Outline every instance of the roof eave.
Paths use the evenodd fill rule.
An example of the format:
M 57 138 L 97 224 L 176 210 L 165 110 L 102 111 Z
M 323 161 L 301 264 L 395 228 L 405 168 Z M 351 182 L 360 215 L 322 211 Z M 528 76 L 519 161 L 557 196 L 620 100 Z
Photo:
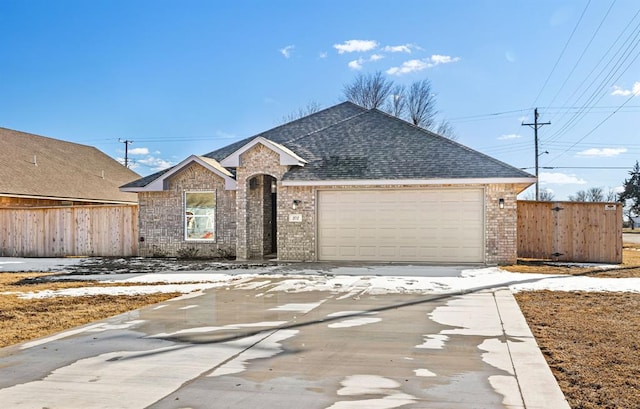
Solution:
M 308 162 L 286 147 L 263 137 L 257 137 L 220 161 L 220 164 L 225 167 L 237 168 L 240 164 L 240 156 L 245 152 L 254 147 L 255 145 L 260 144 L 275 152 L 279 155 L 280 165 L 289 166 L 303 166 Z
M 282 186 L 379 186 L 383 185 L 388 186 L 413 185 L 470 185 L 505 184 L 513 184 L 530 186 L 536 182 L 536 178 L 524 177 L 511 178 L 507 177 L 500 177 L 496 178 L 462 178 L 440 179 L 356 179 L 334 180 L 282 180 Z
M 178 173 L 186 167 L 193 163 L 197 163 L 213 173 L 224 179 L 225 183 L 225 190 L 237 190 L 237 184 L 231 173 L 218 163 L 219 167 L 212 163 L 213 159 L 209 158 L 205 159 L 196 155 L 192 155 L 187 158 L 175 166 L 169 171 L 161 175 L 156 179 L 144 186 L 130 187 L 120 187 L 120 191 L 125 192 L 137 193 L 146 192 L 157 192 L 167 190 L 167 182 L 170 177 Z

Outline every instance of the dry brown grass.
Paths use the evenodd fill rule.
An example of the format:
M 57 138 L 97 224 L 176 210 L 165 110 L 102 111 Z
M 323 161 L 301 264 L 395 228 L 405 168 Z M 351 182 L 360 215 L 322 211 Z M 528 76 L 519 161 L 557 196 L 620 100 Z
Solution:
M 21 299 L 12 294 L 0 294 L 0 347 L 6 346 L 41 337 L 125 312 L 172 298 L 181 294 L 175 293 L 163 294 L 140 295 L 130 296 L 111 296 L 107 295 L 76 297 L 57 297 L 41 299 Z M 90 282 L 48 282 L 28 284 L 29 280 L 48 275 L 40 273 L 0 273 L 0 293 L 7 292 L 17 292 L 40 291 L 46 289 L 55 289 L 85 287 L 90 286 L 104 286 L 109 284 Z
M 640 307 L 640 294 L 622 293 L 601 293 L 536 291 L 516 294 L 516 298 L 544 355 L 568 401 L 573 409 L 618 408 L 640 408 L 640 318 L 638 314 Z
M 513 272 L 523 273 L 548 274 L 587 275 L 591 277 L 614 278 L 623 278 L 640 277 L 640 245 L 624 243 L 623 252 L 623 264 L 614 269 L 603 270 L 599 268 L 589 267 L 582 267 L 555 265 L 552 263 L 527 262 L 525 259 L 522 264 L 501 267 L 502 269 Z

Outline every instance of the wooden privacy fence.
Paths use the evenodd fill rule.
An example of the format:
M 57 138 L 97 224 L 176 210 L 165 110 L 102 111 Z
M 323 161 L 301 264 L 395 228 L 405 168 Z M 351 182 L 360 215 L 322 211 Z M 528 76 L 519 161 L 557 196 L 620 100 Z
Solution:
M 0 256 L 21 257 L 105 256 L 137 256 L 137 231 L 138 207 L 134 205 L 104 206 L 92 206 L 33 208 L 0 208 Z
M 552 202 L 518 201 L 517 207 L 518 231 L 518 257 L 562 261 L 583 262 L 622 263 L 622 206 L 618 203 L 564 202 Z

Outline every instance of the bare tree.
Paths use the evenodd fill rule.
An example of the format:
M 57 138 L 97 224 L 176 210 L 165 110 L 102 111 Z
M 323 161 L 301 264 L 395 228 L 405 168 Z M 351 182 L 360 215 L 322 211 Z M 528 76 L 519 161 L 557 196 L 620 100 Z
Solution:
M 436 97 L 432 90 L 430 81 L 426 79 L 412 83 L 408 88 L 401 84 L 396 84 L 392 81 L 385 78 L 382 72 L 378 71 L 373 74 L 359 74 L 350 84 L 346 84 L 343 88 L 344 97 L 349 101 L 368 109 L 376 108 L 381 109 L 394 116 L 410 122 L 415 125 L 439 134 L 453 140 L 457 139 L 452 125 L 446 120 L 436 123 L 437 112 L 436 107 Z
M 569 201 L 576 202 L 587 202 L 588 200 L 588 195 L 587 191 L 581 190 L 574 195 L 570 195 L 569 197 Z
M 437 112 L 435 106 L 436 102 L 435 97 L 431 89 L 431 85 L 429 80 L 425 80 L 417 81 L 411 84 L 407 93 L 406 103 L 407 105 L 407 110 L 410 122 L 417 126 L 427 129 L 430 129 L 434 124 Z
M 453 127 L 446 119 L 443 119 L 438 125 L 435 131 L 438 134 L 452 140 L 456 140 L 457 136 Z
M 308 102 L 306 106 L 298 109 L 297 111 L 294 111 L 282 117 L 282 122 L 285 123 L 290 122 L 295 120 L 312 114 L 321 110 L 322 108 L 320 104 L 316 101 L 313 100 Z
M 384 110 L 388 112 L 394 116 L 400 118 L 404 117 L 406 112 L 406 87 L 403 85 L 397 84 L 392 89 L 390 97 L 388 101 L 384 106 Z
M 539 201 L 549 201 L 547 202 L 553 201 L 555 197 L 554 193 L 548 190 L 541 190 L 539 193 Z
M 386 79 L 382 73 L 379 71 L 372 74 L 359 74 L 353 82 L 344 86 L 343 92 L 346 99 L 356 104 L 368 109 L 381 108 L 391 95 L 393 86 L 393 82 Z
M 603 189 L 599 187 L 591 187 L 587 192 L 587 200 L 591 202 L 603 202 L 604 200 Z
M 610 188 L 605 196 L 604 189 L 600 187 L 593 187 L 586 190 L 580 190 L 574 195 L 569 195 L 569 201 L 578 202 L 614 202 L 617 198 L 617 194 Z

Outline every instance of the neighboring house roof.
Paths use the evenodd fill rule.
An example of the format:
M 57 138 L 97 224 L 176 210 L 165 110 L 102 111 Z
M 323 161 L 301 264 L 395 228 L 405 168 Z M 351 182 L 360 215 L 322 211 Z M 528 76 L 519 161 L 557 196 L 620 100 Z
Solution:
M 230 167 L 238 166 L 238 156 L 257 143 L 261 143 L 278 152 L 278 145 L 305 162 L 293 167 L 283 176 L 283 184 L 298 185 L 343 182 L 347 184 L 367 184 L 373 182 L 388 181 L 392 184 L 423 183 L 430 181 L 441 183 L 482 183 L 490 180 L 494 183 L 518 183 L 528 185 L 535 181 L 535 177 L 530 174 L 436 134 L 375 109 L 367 110 L 349 102 L 345 102 L 301 119 L 283 125 L 204 155 Z M 144 178 L 126 186 L 138 188 L 145 186 L 150 182 Z
M 137 195 L 120 191 L 118 186 L 141 177 L 139 175 L 97 149 L 93 147 L 64 141 L 3 128 L 0 128 L 0 196 L 24 197 L 106 203 L 137 203 Z

